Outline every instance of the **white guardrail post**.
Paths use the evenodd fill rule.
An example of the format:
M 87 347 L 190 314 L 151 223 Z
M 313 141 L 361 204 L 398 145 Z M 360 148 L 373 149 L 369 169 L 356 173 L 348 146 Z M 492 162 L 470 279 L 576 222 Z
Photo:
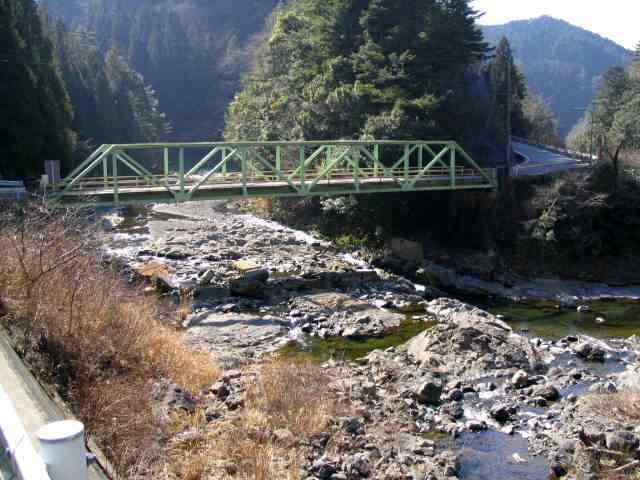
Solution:
M 73 420 L 64 420 L 45 425 L 38 430 L 36 434 L 40 442 L 42 459 L 47 466 L 51 480 L 88 480 L 87 458 L 85 446 L 84 431 L 84 425 L 80 422 Z

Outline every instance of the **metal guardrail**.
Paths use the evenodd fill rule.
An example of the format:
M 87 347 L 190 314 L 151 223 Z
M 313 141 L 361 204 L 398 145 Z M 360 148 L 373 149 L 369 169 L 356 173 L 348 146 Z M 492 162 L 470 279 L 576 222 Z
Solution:
M 27 191 L 22 181 L 12 181 L 0 180 L 0 199 L 14 199 L 19 200 L 27 195 Z
M 496 187 L 495 170 L 481 168 L 456 142 L 420 141 L 306 141 L 302 142 L 259 142 L 103 145 L 92 154 L 63 181 L 50 186 L 50 197 L 65 202 L 115 204 L 149 200 L 180 202 L 209 198 L 226 198 L 260 196 L 303 196 L 394 191 L 453 190 Z M 190 168 L 186 167 L 185 150 L 207 152 Z M 141 157 L 146 157 L 147 167 Z
M 520 137 L 512 136 L 513 140 L 519 143 L 523 143 L 538 148 L 564 155 L 579 160 L 592 162 L 598 160 L 598 156 L 592 156 L 586 153 L 561 148 L 545 144 L 542 144 L 535 142 Z
M 17 479 L 22 480 L 51 480 L 44 463 L 33 444 L 12 403 L 2 386 L 0 386 L 0 441 L 8 455 L 12 470 Z

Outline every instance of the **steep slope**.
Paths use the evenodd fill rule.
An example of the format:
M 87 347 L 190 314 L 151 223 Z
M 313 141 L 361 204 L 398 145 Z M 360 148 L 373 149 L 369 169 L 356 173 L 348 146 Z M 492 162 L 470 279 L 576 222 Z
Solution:
M 586 30 L 546 15 L 535 19 L 511 22 L 504 25 L 492 26 L 483 26 L 484 37 L 494 46 L 505 35 L 511 43 L 517 63 L 521 66 L 531 90 L 542 95 L 551 105 L 557 115 L 561 134 L 566 135 L 584 113 L 578 109 L 588 107 L 598 89 L 601 77 L 610 67 L 628 65 L 634 54 L 612 41 Z
M 256 34 L 263 30 L 266 21 L 280 0 L 135 0 L 44 0 L 73 28 L 84 28 L 95 32 L 98 47 L 103 53 L 115 47 L 156 91 L 163 109 L 174 128 L 175 138 L 183 140 L 200 140 L 220 138 L 224 123 L 224 114 L 238 87 L 241 74 L 246 70 L 249 60 L 246 48 Z

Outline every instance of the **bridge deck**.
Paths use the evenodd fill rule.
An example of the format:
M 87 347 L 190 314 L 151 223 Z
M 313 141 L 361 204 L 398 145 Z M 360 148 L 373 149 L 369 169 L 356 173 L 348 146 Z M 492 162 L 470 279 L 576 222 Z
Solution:
M 150 171 L 124 150 L 130 150 L 138 154 L 145 149 L 145 145 L 105 145 L 99 149 L 62 182 L 51 186 L 50 196 L 63 203 L 88 204 L 104 204 L 168 202 L 245 197 L 327 196 L 333 195 L 383 192 L 399 192 L 432 190 L 495 189 L 495 172 L 490 169 L 482 169 L 454 142 L 331 142 L 326 144 L 290 143 L 267 143 L 261 144 L 208 144 L 209 152 L 189 169 L 185 167 L 184 144 L 179 145 L 178 167 L 170 170 L 169 147 L 165 145 L 163 159 L 148 163 L 164 165 L 163 174 Z M 158 145 L 149 145 L 150 154 L 158 150 Z M 390 151 L 381 154 L 382 146 Z M 102 175 L 96 176 L 95 171 L 101 171 Z

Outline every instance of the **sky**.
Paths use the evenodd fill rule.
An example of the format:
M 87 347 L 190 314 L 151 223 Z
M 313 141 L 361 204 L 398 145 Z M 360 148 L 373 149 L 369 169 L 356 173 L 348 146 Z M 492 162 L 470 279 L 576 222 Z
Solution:
M 478 23 L 487 25 L 502 24 L 514 20 L 528 19 L 546 15 L 561 19 L 610 39 L 630 49 L 634 49 L 640 40 L 640 0 L 482 0 L 473 0 L 472 5 L 476 10 L 486 12 L 485 16 L 480 19 Z

